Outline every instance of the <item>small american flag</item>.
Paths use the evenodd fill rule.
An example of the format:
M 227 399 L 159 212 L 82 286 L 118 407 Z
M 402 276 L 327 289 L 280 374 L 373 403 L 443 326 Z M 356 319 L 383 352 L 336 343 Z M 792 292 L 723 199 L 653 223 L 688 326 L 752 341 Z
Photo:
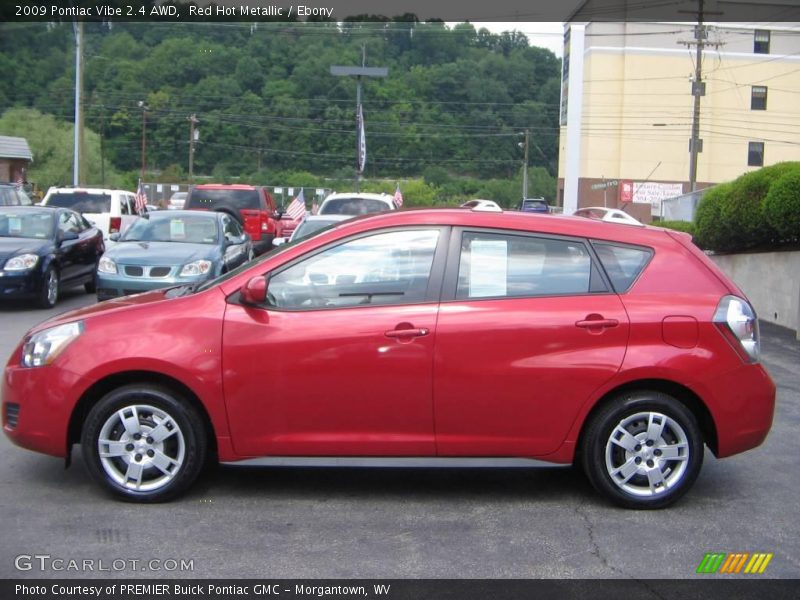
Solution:
M 403 198 L 398 182 L 394 195 L 394 201 L 396 205 L 398 208 L 402 207 L 403 203 Z
M 300 219 L 306 214 L 306 209 L 303 189 L 301 188 L 300 192 L 287 207 L 286 213 L 291 219 L 296 220 Z
M 146 211 L 147 197 L 144 191 L 143 184 L 140 178 L 138 185 L 137 191 L 135 197 L 135 203 L 134 207 L 137 214 L 142 214 Z

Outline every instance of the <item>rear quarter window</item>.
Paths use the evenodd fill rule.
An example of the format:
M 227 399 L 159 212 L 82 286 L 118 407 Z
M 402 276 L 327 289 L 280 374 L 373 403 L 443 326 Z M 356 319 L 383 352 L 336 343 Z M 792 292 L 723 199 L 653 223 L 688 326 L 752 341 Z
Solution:
M 621 293 L 627 292 L 643 271 L 653 255 L 653 250 L 649 248 L 593 241 L 592 244 L 616 292 Z

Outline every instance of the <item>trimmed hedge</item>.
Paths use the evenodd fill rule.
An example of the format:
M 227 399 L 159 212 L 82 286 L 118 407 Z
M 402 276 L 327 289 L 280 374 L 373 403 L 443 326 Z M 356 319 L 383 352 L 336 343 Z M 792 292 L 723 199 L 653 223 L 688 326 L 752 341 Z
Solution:
M 654 222 L 653 225 L 656 226 L 673 230 L 688 233 L 693 236 L 695 235 L 695 228 L 694 223 L 686 221 L 664 221 Z
M 705 194 L 698 206 L 695 218 L 695 237 L 697 244 L 703 248 L 718 251 L 738 251 L 779 245 L 798 241 L 800 226 L 800 163 L 787 161 L 745 174 L 733 181 L 716 186 Z M 771 194 L 772 200 L 767 202 Z
M 769 190 L 763 204 L 763 209 L 768 223 L 777 233 L 779 242 L 792 244 L 800 242 L 800 167 L 786 172 L 776 180 Z

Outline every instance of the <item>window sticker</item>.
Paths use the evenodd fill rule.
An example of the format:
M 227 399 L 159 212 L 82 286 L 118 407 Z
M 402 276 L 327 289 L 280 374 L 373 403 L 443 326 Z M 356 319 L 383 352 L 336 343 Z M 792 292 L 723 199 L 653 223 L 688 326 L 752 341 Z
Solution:
M 177 219 L 172 219 L 170 222 L 170 238 L 173 240 L 184 240 L 186 237 L 185 228 L 185 224 L 183 220 Z
M 470 243 L 469 297 L 480 297 L 503 296 L 507 295 L 507 263 L 508 249 L 506 240 L 475 240 Z

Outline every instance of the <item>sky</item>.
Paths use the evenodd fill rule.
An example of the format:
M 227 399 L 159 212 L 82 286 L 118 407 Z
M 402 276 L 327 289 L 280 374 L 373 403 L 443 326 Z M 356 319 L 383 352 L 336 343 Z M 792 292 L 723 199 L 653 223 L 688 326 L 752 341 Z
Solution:
M 515 22 L 472 22 L 477 30 L 484 27 L 493 33 L 516 30 L 526 34 L 532 46 L 536 46 L 548 48 L 552 51 L 560 58 L 563 54 L 563 24 L 550 22 L 526 22 L 519 21 Z M 456 23 L 447 23 L 451 27 Z

